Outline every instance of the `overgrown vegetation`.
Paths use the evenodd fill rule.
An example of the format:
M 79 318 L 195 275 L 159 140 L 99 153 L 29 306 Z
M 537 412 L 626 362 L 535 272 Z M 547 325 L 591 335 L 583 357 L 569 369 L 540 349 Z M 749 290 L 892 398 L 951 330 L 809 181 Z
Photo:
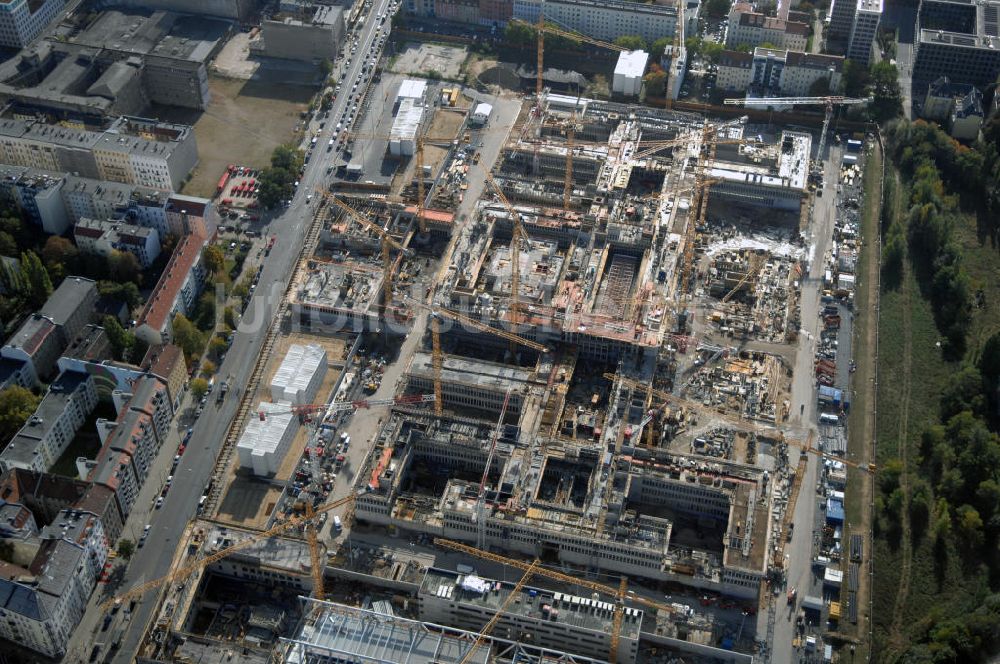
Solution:
M 302 151 L 291 145 L 283 145 L 275 148 L 271 157 L 271 166 L 262 171 L 259 178 L 260 186 L 258 194 L 258 202 L 266 209 L 272 209 L 282 201 L 291 198 L 295 190 L 295 185 L 304 163 L 304 156 Z
M 1000 439 L 997 434 L 1000 378 L 1000 334 L 997 330 L 995 305 L 982 298 L 981 283 L 1000 274 L 996 245 L 969 260 L 969 238 L 976 239 L 975 218 L 993 218 L 988 207 L 996 186 L 991 167 L 997 153 L 982 145 L 975 150 L 958 144 L 933 124 L 900 122 L 886 128 L 888 158 L 899 170 L 901 181 L 886 188 L 882 213 L 884 238 L 880 370 L 879 436 L 880 462 L 876 502 L 876 563 L 875 620 L 879 660 L 918 662 L 983 662 L 1000 648 Z M 985 327 L 991 330 L 982 344 L 969 332 Z M 904 335 L 907 343 L 893 341 Z
M 16 385 L 3 389 L 0 393 L 0 449 L 4 449 L 12 438 L 34 412 L 42 398 L 24 388 Z

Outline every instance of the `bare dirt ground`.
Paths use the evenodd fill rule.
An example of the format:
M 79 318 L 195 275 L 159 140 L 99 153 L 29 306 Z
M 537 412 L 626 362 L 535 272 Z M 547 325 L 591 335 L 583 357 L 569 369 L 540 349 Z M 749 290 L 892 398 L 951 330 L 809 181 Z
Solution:
M 467 49 L 453 46 L 446 46 L 438 44 L 411 42 L 395 61 L 391 70 L 397 73 L 426 75 L 430 72 L 436 72 L 445 79 L 454 80 L 460 77 L 462 67 L 467 55 Z

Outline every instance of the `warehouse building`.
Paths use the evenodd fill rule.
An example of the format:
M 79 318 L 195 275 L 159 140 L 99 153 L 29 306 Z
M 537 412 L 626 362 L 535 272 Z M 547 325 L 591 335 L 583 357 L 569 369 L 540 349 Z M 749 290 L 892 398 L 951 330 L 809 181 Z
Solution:
M 293 344 L 288 350 L 281 364 L 273 376 L 270 386 L 272 400 L 276 402 L 285 401 L 298 405 L 305 405 L 313 403 L 328 369 L 326 351 L 321 346 L 313 344 L 307 345 Z
M 261 476 L 274 475 L 280 467 L 282 461 L 289 448 L 298 428 L 298 418 L 292 411 L 292 404 L 288 402 L 269 403 L 261 402 L 258 408 L 259 416 L 251 418 L 237 444 L 240 468 L 251 470 L 254 475 Z

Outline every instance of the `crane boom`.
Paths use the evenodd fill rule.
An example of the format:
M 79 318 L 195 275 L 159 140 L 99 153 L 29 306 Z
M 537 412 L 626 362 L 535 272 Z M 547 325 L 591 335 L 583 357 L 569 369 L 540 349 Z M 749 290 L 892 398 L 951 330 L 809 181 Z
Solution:
M 485 180 L 493 189 L 501 203 L 512 217 L 513 230 L 510 248 L 511 254 L 511 311 L 512 327 L 515 331 L 519 322 L 519 316 L 520 304 L 519 300 L 520 286 L 520 244 L 523 240 L 530 243 L 530 239 L 523 227 L 520 214 L 514 208 L 490 173 L 486 173 Z
M 352 494 L 343 498 L 323 506 L 315 510 L 312 517 L 306 515 L 292 517 L 273 526 L 269 529 L 247 538 L 199 559 L 192 561 L 161 577 L 148 581 L 133 588 L 128 591 L 109 600 L 100 606 L 104 609 L 109 609 L 114 606 L 140 597 L 148 591 L 164 584 L 185 579 L 192 574 L 232 554 L 251 547 L 259 542 L 306 523 L 316 516 L 333 510 L 353 502 L 356 496 Z
M 724 100 L 724 105 L 767 106 L 773 106 L 820 105 L 830 104 L 839 105 L 856 105 L 869 103 L 873 101 L 873 97 L 861 98 L 851 98 L 840 96 L 826 96 L 822 97 L 768 97 L 754 98 L 750 97 L 740 98 L 728 98 Z
M 315 512 L 311 502 L 306 502 L 306 514 L 310 521 L 306 526 L 306 532 L 308 544 L 309 545 L 311 573 L 313 581 L 313 586 L 312 596 L 321 601 L 325 599 L 324 566 L 321 559 L 318 540 L 317 526 L 312 520 L 315 516 Z
M 412 255 L 412 251 L 401 244 L 385 229 L 371 221 L 344 201 L 335 195 L 321 189 L 317 190 L 330 201 L 336 205 L 349 215 L 352 219 L 367 229 L 375 233 L 382 239 L 388 242 L 390 246 L 408 255 Z
M 526 571 L 530 568 L 531 564 L 527 563 L 472 547 L 462 543 L 442 538 L 435 538 L 433 544 L 469 555 Z M 535 574 L 568 584 L 584 588 L 613 597 L 619 597 L 619 589 L 580 577 L 566 574 L 539 566 L 534 569 Z M 639 604 L 670 614 L 675 611 L 672 607 L 646 598 L 631 591 L 627 591 L 624 595 L 624 600 Z
M 526 583 L 534 574 L 540 564 L 540 560 L 536 559 L 528 566 L 525 572 L 501 605 L 480 632 L 475 641 L 459 664 L 467 664 L 473 657 L 478 647 L 480 647 L 494 628 L 515 598 L 517 598 Z

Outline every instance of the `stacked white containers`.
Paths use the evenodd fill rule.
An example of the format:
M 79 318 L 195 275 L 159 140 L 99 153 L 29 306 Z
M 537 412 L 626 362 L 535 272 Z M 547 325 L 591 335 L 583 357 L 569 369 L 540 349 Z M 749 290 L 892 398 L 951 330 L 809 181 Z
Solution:
M 628 96 L 637 96 L 640 92 L 646 67 L 650 56 L 643 50 L 620 52 L 614 73 L 612 88 L 613 93 Z
M 257 410 L 264 415 L 251 417 L 246 428 L 237 444 L 237 450 L 241 468 L 250 469 L 256 476 L 270 476 L 276 473 L 295 436 L 299 424 L 297 415 L 292 412 L 292 404 L 286 401 L 275 403 L 261 402 Z
M 405 98 L 400 101 L 398 110 L 391 129 L 389 144 L 390 154 L 394 156 L 414 156 L 416 136 L 423 118 L 424 108 L 418 104 L 416 100 L 409 98 Z
M 298 406 L 312 404 L 324 379 L 328 368 L 326 351 L 321 346 L 295 344 L 290 347 L 271 381 L 270 388 L 272 401 L 287 401 Z

